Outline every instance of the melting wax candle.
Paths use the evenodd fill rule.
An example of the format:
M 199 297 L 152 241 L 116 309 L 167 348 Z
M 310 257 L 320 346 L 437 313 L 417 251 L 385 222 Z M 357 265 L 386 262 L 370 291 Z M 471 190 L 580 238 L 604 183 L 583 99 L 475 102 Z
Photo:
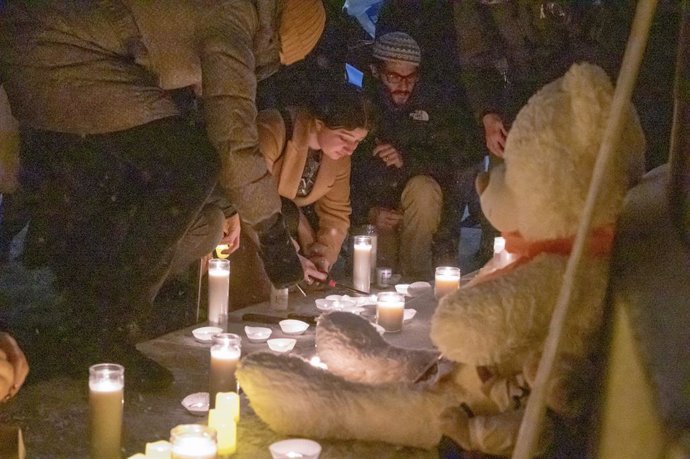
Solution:
M 456 267 L 437 267 L 435 273 L 435 298 L 440 299 L 444 296 L 458 289 L 460 285 L 460 269 Z
M 210 408 L 215 408 L 216 396 L 217 392 L 238 392 L 238 387 L 235 376 L 235 372 L 241 356 L 241 336 L 230 333 L 222 333 L 214 336 L 210 352 L 209 391 L 209 398 Z
M 209 259 L 208 278 L 208 320 L 211 325 L 224 327 L 227 320 L 229 296 L 229 287 L 230 265 L 229 260 L 219 259 Z
M 366 292 L 370 292 L 371 266 L 371 259 L 372 241 L 370 236 L 354 236 L 353 276 L 353 286 L 357 289 Z

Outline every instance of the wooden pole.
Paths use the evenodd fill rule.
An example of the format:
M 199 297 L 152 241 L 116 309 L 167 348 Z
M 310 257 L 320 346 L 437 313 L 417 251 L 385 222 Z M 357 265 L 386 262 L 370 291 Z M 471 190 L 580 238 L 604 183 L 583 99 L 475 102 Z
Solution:
M 658 0 L 639 0 L 613 97 L 610 114 L 595 166 L 582 217 L 576 236 L 572 253 L 568 261 L 562 285 L 550 324 L 542 355 L 534 384 L 519 431 L 512 459 L 527 459 L 534 456 L 541 430 L 545 411 L 545 402 L 547 385 L 552 373 L 566 319 L 568 315 L 575 279 L 583 253 L 587 236 L 590 231 L 594 208 L 602 186 L 602 182 L 621 136 L 628 107 L 648 38 L 649 30 Z

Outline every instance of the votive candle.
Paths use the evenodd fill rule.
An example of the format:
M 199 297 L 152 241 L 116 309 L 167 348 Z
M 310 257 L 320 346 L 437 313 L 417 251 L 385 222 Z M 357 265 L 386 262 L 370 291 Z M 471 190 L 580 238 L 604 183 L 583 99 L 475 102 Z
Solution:
M 353 285 L 356 289 L 367 292 L 370 292 L 371 266 L 370 267 L 371 261 L 372 240 L 371 236 L 365 235 L 354 236 L 353 276 Z
M 147 459 L 171 459 L 171 450 L 172 446 L 170 442 L 163 440 L 149 443 L 146 444 L 145 453 Z
M 225 259 L 209 259 L 208 278 L 208 320 L 210 325 L 219 326 L 224 325 L 225 320 L 227 320 L 229 295 L 230 261 Z
M 241 336 L 230 333 L 221 333 L 213 337 L 213 343 L 210 350 L 209 393 L 209 400 L 210 408 L 215 408 L 216 396 L 218 392 L 238 392 L 238 386 L 235 374 L 236 369 L 241 356 Z
M 444 296 L 458 289 L 460 285 L 460 269 L 456 267 L 437 267 L 435 271 L 435 295 L 436 299 L 440 299 Z
M 170 437 L 170 441 L 172 445 L 172 459 L 217 459 L 217 454 L 216 433 L 214 429 L 209 427 L 195 424 L 185 424 L 177 426 L 171 430 Z
M 397 332 L 401 331 L 403 325 L 404 311 L 404 297 L 398 293 L 394 292 L 382 292 L 377 295 L 377 301 L 376 318 L 377 324 L 384 328 L 388 332 Z
M 504 237 L 496 237 L 494 238 L 493 247 L 493 251 L 494 255 L 496 255 L 504 251 L 506 242 Z
M 123 411 L 124 397 L 124 367 L 117 364 L 103 363 L 94 365 L 89 368 L 89 402 L 90 452 L 91 457 L 95 459 L 119 459 L 121 455 L 121 442 Z

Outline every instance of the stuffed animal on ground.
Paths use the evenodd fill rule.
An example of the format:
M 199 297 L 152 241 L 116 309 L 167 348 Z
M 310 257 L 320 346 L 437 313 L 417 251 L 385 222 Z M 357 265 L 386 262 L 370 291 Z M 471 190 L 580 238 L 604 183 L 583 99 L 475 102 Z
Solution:
M 242 361 L 237 376 L 256 414 L 278 433 L 321 438 L 371 440 L 432 449 L 445 433 L 465 449 L 506 456 L 512 451 L 526 401 L 534 378 L 584 203 L 611 105 L 613 87 L 603 70 L 590 64 L 576 64 L 561 78 L 543 87 L 520 111 L 508 135 L 503 165 L 493 168 L 488 179 L 478 180 L 482 207 L 489 221 L 504 234 L 509 257 L 497 257 L 489 262 L 471 282 L 441 300 L 432 318 L 430 337 L 438 350 L 408 350 L 390 346 L 364 318 L 340 311 L 320 316 L 316 330 L 316 352 L 329 369 L 317 369 L 298 356 L 280 356 L 267 353 L 250 354 Z M 614 226 L 626 191 L 643 173 L 644 138 L 634 109 L 629 106 L 623 136 L 602 189 L 584 259 L 584 268 L 578 274 L 562 348 L 548 386 L 547 403 L 553 416 L 572 420 L 582 415 L 592 371 L 591 353 L 601 324 Z M 550 431 L 548 422 L 542 437 L 542 447 L 548 444 Z

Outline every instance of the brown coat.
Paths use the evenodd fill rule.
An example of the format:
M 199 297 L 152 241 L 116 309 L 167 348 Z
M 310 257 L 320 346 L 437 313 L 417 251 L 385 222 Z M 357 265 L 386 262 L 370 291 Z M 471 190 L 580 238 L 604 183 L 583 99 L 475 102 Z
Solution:
M 319 229 L 315 240 L 328 248 L 324 255 L 331 264 L 335 262 L 350 225 L 350 178 L 351 162 L 348 156 L 335 161 L 323 154 L 313 189 L 306 197 L 296 197 L 297 191 L 307 158 L 309 137 L 314 128 L 315 119 L 305 111 L 295 111 L 293 118 L 293 132 L 291 140 L 286 143 L 285 123 L 280 112 L 276 110 L 266 110 L 259 113 L 258 120 L 258 128 L 260 148 L 268 168 L 276 179 L 279 193 L 283 197 L 290 199 L 300 208 L 314 203 L 315 211 L 319 219 Z
M 14 114 L 22 124 L 36 129 L 86 135 L 120 131 L 181 113 L 167 90 L 190 86 L 203 87 L 204 112 L 209 138 L 222 159 L 221 182 L 246 223 L 255 224 L 279 211 L 280 203 L 258 148 L 255 99 L 257 81 L 278 69 L 280 45 L 278 26 L 283 0 L 105 0 L 97 2 L 75 2 L 71 0 L 47 0 L 39 2 L 10 2 L 0 17 L 0 69 Z

